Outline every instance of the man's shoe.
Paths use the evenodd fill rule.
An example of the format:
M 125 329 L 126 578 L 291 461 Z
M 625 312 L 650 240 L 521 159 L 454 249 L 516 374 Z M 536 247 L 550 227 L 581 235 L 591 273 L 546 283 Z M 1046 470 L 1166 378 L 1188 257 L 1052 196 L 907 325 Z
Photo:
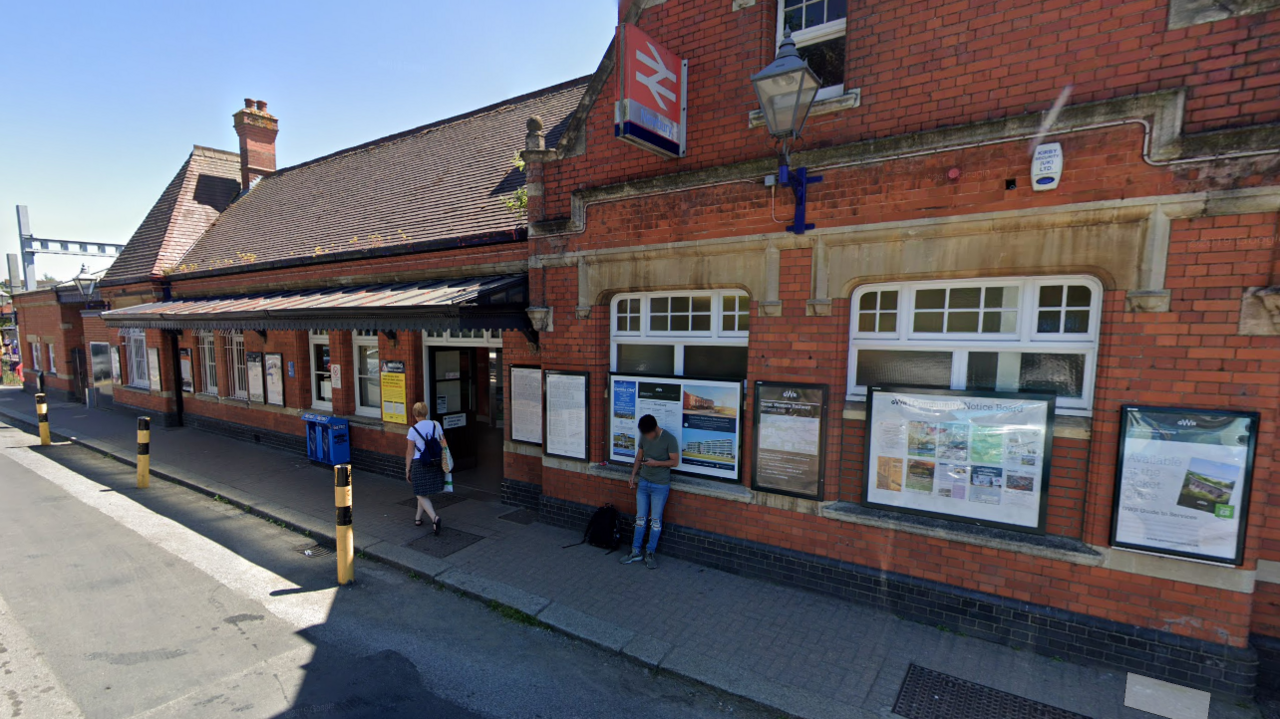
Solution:
M 625 556 L 620 559 L 620 564 L 626 565 L 641 561 L 642 561 L 643 557 L 639 551 L 633 551 L 627 556 Z
M 658 568 L 658 563 L 656 558 L 656 554 L 652 552 L 647 552 L 644 557 L 644 562 L 647 568 L 652 570 Z

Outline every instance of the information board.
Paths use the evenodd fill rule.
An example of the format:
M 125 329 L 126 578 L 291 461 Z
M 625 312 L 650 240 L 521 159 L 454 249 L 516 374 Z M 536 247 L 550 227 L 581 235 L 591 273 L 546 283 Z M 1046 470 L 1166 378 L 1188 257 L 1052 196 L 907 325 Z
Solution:
M 194 391 L 193 379 L 192 352 L 191 348 L 179 348 L 180 366 L 181 386 L 182 392 L 191 393 Z
M 520 367 L 512 366 L 511 371 L 510 393 L 511 397 L 511 437 L 513 441 L 536 445 L 541 445 L 543 441 L 543 399 L 542 370 L 538 368 Z
M 383 361 L 381 365 L 380 379 L 382 414 L 383 421 L 408 425 L 406 407 L 406 384 L 405 363 L 401 361 Z
M 546 409 L 544 450 L 547 455 L 578 459 L 587 459 L 588 395 L 588 374 L 583 372 L 570 372 L 547 370 L 545 378 L 545 394 L 544 405 Z
M 1114 507 L 1112 541 L 1114 546 L 1214 562 L 1241 565 L 1259 417 L 1256 413 L 1207 410 L 1126 406 L 1121 409 L 1121 440 Z
M 718 479 L 739 480 L 741 383 L 693 379 L 612 375 L 610 379 L 610 460 L 629 464 L 634 462 L 639 440 L 638 419 L 647 414 L 653 415 L 662 429 L 675 435 L 681 451 L 681 460 L 675 471 Z
M 163 391 L 159 349 L 157 348 L 147 348 L 149 389 L 156 392 Z
M 864 505 L 1043 534 L 1056 397 L 1036 394 L 888 388 L 871 388 L 868 393 L 866 478 L 864 484 Z
M 821 500 L 825 449 L 827 387 L 822 385 L 764 382 L 755 383 L 755 457 L 753 465 L 753 488 L 764 491 Z
M 265 403 L 265 393 L 263 367 L 263 352 L 248 352 L 245 354 L 246 362 L 248 389 L 248 398 L 251 403 Z
M 265 357 L 265 367 L 266 403 L 271 405 L 284 406 L 285 402 L 284 395 L 284 365 L 282 354 L 276 353 L 267 353 Z

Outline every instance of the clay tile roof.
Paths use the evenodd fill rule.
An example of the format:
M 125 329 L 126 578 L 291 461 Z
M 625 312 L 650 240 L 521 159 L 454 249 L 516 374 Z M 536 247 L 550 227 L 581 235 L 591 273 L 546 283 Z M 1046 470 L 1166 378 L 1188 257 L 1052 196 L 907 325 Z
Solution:
M 580 78 L 458 116 L 379 139 L 280 171 L 259 181 L 226 211 L 174 268 L 174 277 L 241 272 L 249 268 L 330 261 L 383 253 L 392 248 L 406 252 L 503 234 L 515 238 L 526 221 L 508 208 L 505 201 L 525 183 L 524 173 L 511 164 L 516 152 L 525 148 L 526 122 L 533 114 L 542 117 L 549 147 L 553 147 L 583 95 L 589 78 Z
M 240 189 L 239 153 L 195 146 L 192 152 L 103 277 L 102 284 L 107 285 L 144 281 L 163 276 L 164 271 L 179 260 L 214 221 L 234 200 Z

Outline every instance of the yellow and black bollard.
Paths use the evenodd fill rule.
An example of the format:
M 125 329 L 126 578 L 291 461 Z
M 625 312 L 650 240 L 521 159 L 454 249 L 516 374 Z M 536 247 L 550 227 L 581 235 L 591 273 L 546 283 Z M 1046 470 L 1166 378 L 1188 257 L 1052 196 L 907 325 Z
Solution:
M 48 446 L 52 443 L 48 421 L 48 408 L 45 394 L 42 392 L 35 395 L 40 442 L 41 446 Z
M 334 467 L 335 488 L 336 548 L 338 584 L 346 585 L 354 582 L 354 539 L 352 525 L 352 507 L 351 464 L 341 464 Z
M 150 417 L 138 417 L 137 438 L 138 443 L 137 456 L 137 487 L 141 489 L 149 488 L 150 470 Z

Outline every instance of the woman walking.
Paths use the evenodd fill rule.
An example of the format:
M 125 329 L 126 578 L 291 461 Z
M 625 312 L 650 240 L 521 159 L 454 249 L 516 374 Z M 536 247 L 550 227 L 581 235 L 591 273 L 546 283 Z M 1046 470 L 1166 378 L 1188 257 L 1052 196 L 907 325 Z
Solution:
M 440 456 L 448 446 L 439 422 L 429 420 L 427 405 L 423 402 L 417 402 L 411 407 L 416 423 L 408 432 L 406 456 L 406 481 L 411 483 L 417 500 L 417 510 L 415 516 L 415 526 L 423 526 L 422 515 L 424 510 L 433 523 L 433 534 L 439 535 L 443 523 L 435 510 L 428 496 L 443 493 L 445 480 Z

